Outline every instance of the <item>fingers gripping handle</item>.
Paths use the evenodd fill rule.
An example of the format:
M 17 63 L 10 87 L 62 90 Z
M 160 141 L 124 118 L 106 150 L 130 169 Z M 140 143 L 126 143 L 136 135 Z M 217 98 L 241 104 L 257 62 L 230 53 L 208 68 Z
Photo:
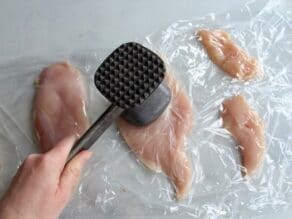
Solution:
M 86 132 L 80 139 L 78 139 L 72 148 L 70 152 L 68 157 L 67 162 L 71 160 L 76 154 L 82 150 L 87 149 L 89 149 L 94 143 L 104 132 L 112 123 L 123 111 L 123 109 L 119 107 L 112 104 L 94 123 Z

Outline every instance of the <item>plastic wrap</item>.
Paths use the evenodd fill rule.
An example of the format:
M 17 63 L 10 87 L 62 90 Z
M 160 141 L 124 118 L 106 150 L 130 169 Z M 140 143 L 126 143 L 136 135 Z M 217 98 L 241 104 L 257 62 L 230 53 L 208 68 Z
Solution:
M 175 201 L 173 188 L 168 179 L 163 174 L 150 171 L 136 158 L 119 135 L 115 125 L 111 126 L 93 147 L 94 156 L 88 164 L 73 200 L 65 210 L 61 218 L 164 218 L 176 218 L 181 215 L 185 218 L 251 218 L 281 210 L 290 206 L 292 198 L 292 149 L 291 145 L 292 119 L 292 11 L 283 10 L 283 4 L 277 1 L 270 1 L 260 10 L 255 2 L 248 3 L 243 9 L 222 15 L 211 14 L 203 18 L 178 21 L 158 32 L 150 35 L 142 43 L 165 57 L 175 76 L 185 88 L 195 109 L 195 127 L 186 142 L 186 151 L 192 163 L 193 173 L 192 187 L 186 200 Z M 102 60 L 110 51 L 90 51 L 69 55 L 60 55 L 52 54 L 42 58 L 30 58 L 14 60 L 0 64 L 0 87 L 1 91 L 0 108 L 0 193 L 4 192 L 17 168 L 27 154 L 37 151 L 31 124 L 31 109 L 34 92 L 33 81 L 42 68 L 55 61 L 62 59 L 68 59 L 80 69 L 87 77 L 90 90 L 88 113 L 91 121 L 98 117 L 109 104 L 98 93 L 94 87 L 92 76 Z M 242 178 L 238 147 L 229 133 L 223 128 L 219 113 L 222 101 L 238 92 L 245 96 L 253 109 L 259 113 L 265 124 L 267 149 L 262 170 L 248 182 Z M 234 40 L 262 63 L 264 73 L 263 77 L 246 83 L 231 78 L 218 69 L 210 60 L 193 33 L 200 28 L 222 28 L 231 34 Z

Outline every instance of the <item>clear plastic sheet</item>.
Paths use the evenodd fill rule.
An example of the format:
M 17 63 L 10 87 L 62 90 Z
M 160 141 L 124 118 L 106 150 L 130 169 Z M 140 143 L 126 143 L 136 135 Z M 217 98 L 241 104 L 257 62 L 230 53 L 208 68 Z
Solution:
M 175 76 L 184 86 L 195 108 L 195 127 L 186 142 L 186 150 L 192 164 L 194 174 L 191 190 L 187 199 L 178 202 L 174 198 L 174 191 L 168 179 L 162 174 L 153 172 L 143 166 L 120 138 L 115 125 L 111 126 L 92 148 L 94 155 L 86 169 L 74 198 L 64 212 L 61 218 L 164 218 L 176 218 L 180 216 L 184 218 L 252 218 L 281 210 L 290 206 L 292 198 L 292 149 L 291 144 L 292 134 L 292 12 L 285 9 L 285 2 L 271 1 L 258 9 L 256 2 L 251 2 L 240 10 L 222 15 L 211 14 L 203 18 L 177 21 L 159 32 L 147 37 L 143 43 L 165 57 Z M 21 161 L 29 154 L 37 151 L 31 123 L 31 109 L 34 92 L 33 82 L 42 68 L 53 62 L 67 58 L 80 69 L 87 77 L 90 90 L 88 113 L 91 121 L 98 117 L 109 104 L 98 93 L 93 85 L 92 76 L 102 60 L 110 51 L 90 51 L 67 55 L 50 54 L 42 58 L 29 58 L 14 60 L 0 64 L 0 123 L 0 195 L 4 192 Z M 222 121 L 218 115 L 223 100 L 239 92 L 245 96 L 253 109 L 258 112 L 265 122 L 267 150 L 262 170 L 250 181 L 243 180 L 240 171 L 240 159 L 236 143 L 227 131 L 222 128 Z M 237 43 L 260 61 L 264 71 L 264 77 L 245 83 L 231 78 L 218 69 L 210 60 L 193 33 L 200 28 L 222 28 L 229 32 Z

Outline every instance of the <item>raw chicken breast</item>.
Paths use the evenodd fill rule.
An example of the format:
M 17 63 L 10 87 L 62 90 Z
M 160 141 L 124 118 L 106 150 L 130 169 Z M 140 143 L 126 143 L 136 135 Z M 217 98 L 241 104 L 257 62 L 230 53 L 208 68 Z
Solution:
M 259 167 L 260 167 L 264 157 L 265 147 L 264 126 L 262 121 L 256 112 L 252 111 L 249 106 L 244 97 L 240 95 L 231 98 L 223 102 L 223 110 L 221 115 L 223 119 L 223 125 L 234 137 L 237 141 L 240 146 L 240 150 L 242 162 L 242 164 L 246 169 L 246 173 L 243 175 L 251 176 L 255 174 Z
M 84 133 L 88 129 L 89 124 L 85 109 L 86 91 L 81 74 L 77 69 L 66 62 L 60 62 L 52 65 L 44 69 L 38 78 L 37 83 L 37 89 L 33 107 L 33 120 L 37 138 L 40 144 L 41 149 L 43 152 L 47 151 L 63 138 L 71 135 L 75 135 L 78 137 Z
M 254 58 L 249 56 L 245 51 L 234 43 L 231 38 L 229 34 L 222 30 L 218 29 L 219 30 L 208 31 L 210 30 L 201 30 L 197 32 L 199 39 L 202 43 L 206 50 L 211 60 L 220 68 L 231 76 L 237 78 L 244 80 L 248 80 L 253 78 L 260 72 L 259 67 L 257 62 Z
M 144 163 L 144 165 L 153 170 L 159 172 L 162 170 L 170 179 L 175 186 L 177 199 L 184 198 L 188 193 L 191 182 L 192 173 L 191 169 L 191 165 L 187 157 L 184 146 L 185 140 L 185 136 L 191 131 L 193 124 L 193 110 L 189 99 L 184 90 L 179 86 L 178 82 L 169 75 L 165 80 L 172 92 L 172 98 L 168 107 L 160 117 L 149 125 L 140 127 L 129 124 L 128 122 L 121 118 L 118 121 L 118 127 L 121 134 L 129 146 L 140 160 Z

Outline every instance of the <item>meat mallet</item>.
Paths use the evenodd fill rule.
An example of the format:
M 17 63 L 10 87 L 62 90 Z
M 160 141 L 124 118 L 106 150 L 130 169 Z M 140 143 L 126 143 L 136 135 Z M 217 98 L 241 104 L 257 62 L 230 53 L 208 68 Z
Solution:
M 140 44 L 133 42 L 123 44 L 113 51 L 103 62 L 96 71 L 94 78 L 95 85 L 104 97 L 112 103 L 107 109 L 93 124 L 85 133 L 81 138 L 77 140 L 69 154 L 68 160 L 71 160 L 76 154 L 82 150 L 90 148 L 94 143 L 115 120 L 120 115 L 131 124 L 139 126 L 147 125 L 152 122 L 162 114 L 169 103 L 171 98 L 171 94 L 170 90 L 163 82 L 166 70 L 163 60 L 156 54 Z

